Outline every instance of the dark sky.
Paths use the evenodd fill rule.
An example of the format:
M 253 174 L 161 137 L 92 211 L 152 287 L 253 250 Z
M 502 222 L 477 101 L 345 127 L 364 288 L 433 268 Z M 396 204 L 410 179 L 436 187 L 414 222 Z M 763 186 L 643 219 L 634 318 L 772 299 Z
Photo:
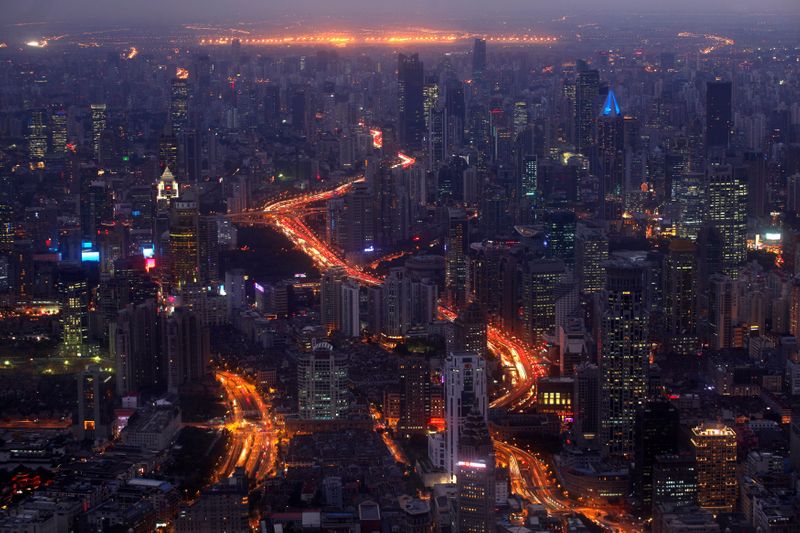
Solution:
M 0 0 L 0 15 L 4 22 L 101 21 L 122 24 L 151 21 L 158 22 L 273 20 L 289 16 L 310 21 L 332 16 L 365 26 L 389 22 L 437 24 L 433 17 L 446 17 L 460 20 L 486 17 L 523 16 L 531 18 L 530 23 L 535 24 L 537 17 L 566 14 L 579 14 L 587 10 L 612 16 L 616 13 L 662 12 L 679 14 L 685 16 L 692 13 L 778 13 L 800 17 L 800 0 L 484 0 L 170 0 Z

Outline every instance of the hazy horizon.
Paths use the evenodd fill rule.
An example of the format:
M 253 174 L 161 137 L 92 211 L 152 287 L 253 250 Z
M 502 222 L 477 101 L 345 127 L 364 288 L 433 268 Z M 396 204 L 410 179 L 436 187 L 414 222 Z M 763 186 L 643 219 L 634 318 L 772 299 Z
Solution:
M 680 18 L 695 15 L 724 15 L 771 14 L 800 16 L 800 1 L 791 0 L 672 0 L 666 5 L 663 0 L 603 0 L 602 5 L 590 0 L 563 0 L 556 5 L 546 0 L 497 0 L 492 3 L 490 14 L 486 12 L 486 3 L 480 0 L 405 0 L 402 11 L 388 3 L 378 3 L 373 0 L 344 0 L 333 3 L 324 3 L 319 0 L 299 0 L 277 3 L 264 0 L 229 0 L 224 2 L 208 0 L 141 0 L 122 4 L 105 0 L 5 0 L 2 7 L 6 24 L 77 22 L 120 24 L 143 23 L 229 22 L 306 20 L 312 22 L 333 18 L 344 19 L 359 25 L 380 25 L 392 22 L 403 24 L 437 24 L 431 17 L 466 20 L 473 18 L 497 21 L 507 16 L 530 16 L 533 23 L 539 17 L 570 15 L 605 16 L 611 18 L 641 14 L 668 13 Z

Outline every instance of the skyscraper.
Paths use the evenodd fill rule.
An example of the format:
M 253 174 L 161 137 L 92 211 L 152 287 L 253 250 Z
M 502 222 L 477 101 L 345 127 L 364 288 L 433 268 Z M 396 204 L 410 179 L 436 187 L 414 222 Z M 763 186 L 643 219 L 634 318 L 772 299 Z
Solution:
M 430 365 L 424 357 L 406 357 L 400 361 L 398 366 L 400 387 L 400 413 L 398 425 L 398 430 L 407 434 L 424 432 L 428 427 L 430 415 Z
M 523 266 L 522 279 L 522 310 L 523 336 L 524 340 L 530 343 L 536 343 L 542 341 L 547 334 L 552 334 L 555 326 L 556 302 L 556 288 L 565 270 L 564 262 L 556 258 L 532 258 Z
M 103 103 L 98 104 L 91 104 L 90 108 L 91 110 L 92 138 L 92 147 L 95 160 L 98 160 L 100 156 L 101 146 L 101 137 L 107 126 L 107 106 Z
M 647 369 L 649 358 L 649 345 L 647 341 L 648 323 L 648 311 L 644 294 L 644 267 L 626 259 L 611 259 L 606 264 L 607 279 L 606 292 L 601 319 L 601 350 L 600 357 L 602 401 L 602 425 L 601 434 L 606 456 L 629 459 L 633 451 L 634 437 L 634 425 L 637 405 L 645 396 L 647 389 Z
M 625 205 L 627 191 L 624 183 L 625 173 L 625 160 L 624 151 L 625 137 L 624 130 L 625 122 L 613 90 L 609 90 L 608 94 L 600 114 L 598 126 L 598 138 L 601 181 L 601 203 L 605 206 L 601 212 L 602 216 L 615 219 L 620 217 Z
M 61 351 L 65 356 L 78 357 L 88 355 L 87 348 L 88 316 L 89 292 L 87 284 L 86 274 L 80 269 L 76 267 L 64 267 L 59 270 L 58 277 L 58 288 L 61 305 L 60 323 L 62 332 L 62 340 Z
M 736 175 L 730 165 L 709 167 L 708 176 L 707 197 L 708 205 L 708 223 L 713 231 L 718 234 L 720 247 L 718 256 L 720 272 L 734 279 L 738 278 L 739 271 L 746 261 L 747 257 L 746 243 L 747 227 L 747 186 L 743 179 Z
M 469 233 L 469 226 L 466 214 L 463 210 L 451 208 L 449 212 L 448 232 L 445 244 L 445 257 L 446 261 L 445 278 L 445 297 L 449 305 L 458 308 L 462 307 L 466 304 L 469 292 L 468 259 Z
M 697 348 L 697 334 L 696 329 L 697 315 L 696 303 L 697 280 L 696 248 L 692 241 L 685 239 L 674 239 L 670 242 L 668 252 L 664 259 L 664 271 L 663 276 L 665 309 L 667 320 L 667 341 L 672 352 L 683 354 L 692 354 Z
M 575 89 L 575 121 L 576 147 L 582 154 L 591 147 L 596 144 L 599 90 L 600 79 L 598 70 L 587 69 L 579 72 L 577 77 Z
M 603 227 L 582 222 L 577 225 L 575 249 L 576 253 L 576 273 L 580 291 L 586 294 L 591 294 L 601 291 L 605 286 L 605 269 L 604 264 L 609 254 L 609 245 L 607 236 Z
M 119 395 L 145 390 L 156 391 L 162 390 L 165 385 L 166 372 L 165 363 L 162 358 L 161 345 L 160 319 L 155 299 L 136 305 L 131 303 L 118 313 L 115 321 L 111 323 L 109 337 L 109 351 L 115 362 L 116 390 Z
M 721 149 L 727 149 L 730 142 L 730 133 L 733 125 L 732 116 L 732 84 L 728 81 L 711 81 L 706 84 L 706 150 Z
M 399 140 L 402 147 L 409 149 L 421 148 L 423 139 L 425 135 L 424 97 L 423 91 L 424 83 L 423 64 L 420 60 L 418 54 L 407 55 L 399 53 L 398 60 L 398 124 Z
M 297 366 L 298 400 L 298 411 L 301 418 L 312 420 L 334 420 L 342 417 L 346 414 L 348 407 L 347 395 L 348 375 L 347 357 L 343 354 L 334 350 L 328 342 L 317 342 L 311 352 L 307 352 L 300 355 Z
M 462 311 L 461 311 L 453 323 L 455 343 L 455 350 L 476 353 L 482 357 L 486 357 L 487 349 L 487 329 L 485 312 L 477 302 L 472 302 Z
M 204 376 L 209 358 L 209 333 L 207 328 L 202 325 L 200 318 L 196 313 L 185 308 L 176 308 L 172 314 L 163 320 L 163 332 L 164 352 L 167 362 L 168 389 L 172 392 L 177 392 L 184 385 L 198 381 Z
M 178 286 L 197 281 L 199 272 L 198 227 L 198 209 L 195 201 L 174 201 L 171 207 L 169 229 L 169 258 L 173 283 Z
M 77 385 L 77 433 L 79 439 L 100 442 L 110 438 L 113 420 L 114 398 L 114 382 L 113 375 L 104 371 L 97 365 L 91 365 L 86 369 L 78 374 Z
M 733 329 L 736 325 L 736 318 L 738 314 L 737 295 L 735 289 L 735 283 L 728 275 L 714 274 L 708 280 L 708 300 L 709 346 L 716 351 L 734 347 L 734 334 Z
M 359 337 L 361 333 L 360 308 L 360 286 L 355 280 L 347 279 L 341 285 L 340 310 L 339 328 L 342 334 L 351 337 Z
M 723 512 L 731 512 L 735 507 L 737 495 L 736 452 L 737 448 L 736 433 L 731 428 L 719 423 L 706 422 L 692 429 L 691 442 L 694 449 L 697 463 L 698 503 L 702 507 Z
M 464 533 L 492 533 L 496 531 L 495 522 L 495 501 L 496 481 L 494 448 L 483 413 L 473 408 L 467 415 L 459 443 L 459 457 L 457 465 L 457 486 L 458 490 L 457 531 Z
M 321 325 L 329 331 L 340 330 L 342 319 L 342 304 L 341 300 L 342 296 L 342 285 L 346 278 L 346 273 L 343 267 L 332 267 L 325 271 L 322 277 L 320 285 L 320 298 L 321 306 L 320 311 Z
M 179 75 L 171 81 L 170 104 L 170 122 L 173 135 L 179 138 L 184 131 L 188 123 L 188 110 L 189 100 L 188 77 L 188 72 L 179 68 Z
M 472 66 L 472 74 L 474 78 L 480 77 L 485 73 L 487 61 L 487 56 L 486 39 L 475 38 L 473 45 Z
M 633 476 L 635 493 L 640 497 L 641 508 L 649 513 L 653 502 L 653 470 L 657 456 L 665 454 L 674 454 L 678 452 L 679 414 L 676 408 L 664 398 L 647 402 L 639 407 L 636 414 L 635 445 Z
M 445 446 L 445 470 L 452 476 L 456 476 L 458 472 L 460 437 L 468 414 L 474 409 L 483 416 L 484 421 L 488 420 L 487 380 L 485 360 L 476 354 L 463 352 L 452 353 L 446 358 L 444 368 L 445 404 L 445 421 L 446 425 Z

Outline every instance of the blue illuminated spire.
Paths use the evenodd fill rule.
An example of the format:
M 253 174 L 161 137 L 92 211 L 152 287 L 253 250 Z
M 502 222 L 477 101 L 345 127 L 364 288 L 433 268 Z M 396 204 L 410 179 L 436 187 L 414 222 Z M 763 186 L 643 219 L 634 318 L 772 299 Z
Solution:
M 604 116 L 617 116 L 621 114 L 621 111 L 619 106 L 613 89 L 609 89 L 609 91 L 603 107 L 602 114 Z

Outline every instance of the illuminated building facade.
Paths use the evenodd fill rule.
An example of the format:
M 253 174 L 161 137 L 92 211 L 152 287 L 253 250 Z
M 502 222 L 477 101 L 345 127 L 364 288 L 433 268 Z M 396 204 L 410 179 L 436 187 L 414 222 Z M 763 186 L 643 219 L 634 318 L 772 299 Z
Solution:
M 582 222 L 576 228 L 575 254 L 576 258 L 576 272 L 580 291 L 585 294 L 597 293 L 605 288 L 605 269 L 604 264 L 609 255 L 609 247 L 608 238 L 603 227 Z
M 449 209 L 449 215 L 448 232 L 445 247 L 445 296 L 449 305 L 458 308 L 466 304 L 469 291 L 468 260 L 469 232 L 469 226 L 466 214 L 463 210 L 455 209 Z
M 647 340 L 649 316 L 644 294 L 644 272 L 643 267 L 629 260 L 620 258 L 606 261 L 607 282 L 601 320 L 601 350 L 600 354 L 601 382 L 601 434 L 605 454 L 610 457 L 629 458 L 633 452 L 636 409 L 647 392 L 647 369 L 649 358 L 649 344 Z
M 691 354 L 698 348 L 697 327 L 697 303 L 696 298 L 697 280 L 696 248 L 693 242 L 687 239 L 674 239 L 670 242 L 667 255 L 664 260 L 664 290 L 665 310 L 667 318 L 667 339 L 671 351 L 682 354 Z
M 737 496 L 736 453 L 737 446 L 736 439 L 736 434 L 733 429 L 722 424 L 706 422 L 692 429 L 691 441 L 696 457 L 697 467 L 698 502 L 701 507 L 724 512 L 732 512 L 735 507 Z
M 91 112 L 92 138 L 92 147 L 95 160 L 98 160 L 100 156 L 101 146 L 101 137 L 107 126 L 107 106 L 103 103 L 91 104 L 90 108 Z
M 91 365 L 86 369 L 78 374 L 77 389 L 78 406 L 77 413 L 77 435 L 80 440 L 86 440 L 94 442 L 102 442 L 108 439 L 111 435 L 113 419 L 114 399 L 114 380 L 112 374 L 104 371 L 97 365 Z
M 199 266 L 198 243 L 198 210 L 196 202 L 190 201 L 174 201 L 171 206 L 170 215 L 169 242 L 169 258 L 173 282 L 178 286 L 197 281 Z
M 525 264 L 522 275 L 523 312 L 522 319 L 524 341 L 531 343 L 536 343 L 544 339 L 545 335 L 552 334 L 555 326 L 556 302 L 556 288 L 566 269 L 562 260 L 554 258 L 533 258 Z
M 496 484 L 495 455 L 492 441 L 483 414 L 474 409 L 467 415 L 461 435 L 457 475 L 457 531 L 464 533 L 492 533 L 496 531 L 495 522 L 495 498 Z
M 61 313 L 60 318 L 62 334 L 61 352 L 65 357 L 79 357 L 88 355 L 87 349 L 88 313 L 89 294 L 85 273 L 79 268 L 64 268 L 59 271 L 59 294 L 61 302 Z
M 719 239 L 718 266 L 720 272 L 734 279 L 738 277 L 740 268 L 746 262 L 747 254 L 746 246 L 747 216 L 747 184 L 743 179 L 735 174 L 730 165 L 712 167 L 709 169 L 707 193 L 708 211 L 708 223 L 717 234 Z
M 488 420 L 488 402 L 486 365 L 485 360 L 476 354 L 464 352 L 450 354 L 446 359 L 444 368 L 445 406 L 445 470 L 452 476 L 456 476 L 458 471 L 460 440 L 460 435 L 464 428 L 464 424 L 470 412 L 474 409 L 483 416 L 484 421 Z
M 311 420 L 333 420 L 341 418 L 346 414 L 348 407 L 347 393 L 348 379 L 348 361 L 345 355 L 335 351 L 331 345 L 326 342 L 317 342 L 311 352 L 304 353 L 299 357 L 297 367 L 298 397 L 298 412 L 301 418 Z

